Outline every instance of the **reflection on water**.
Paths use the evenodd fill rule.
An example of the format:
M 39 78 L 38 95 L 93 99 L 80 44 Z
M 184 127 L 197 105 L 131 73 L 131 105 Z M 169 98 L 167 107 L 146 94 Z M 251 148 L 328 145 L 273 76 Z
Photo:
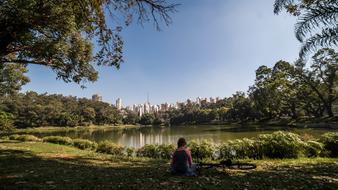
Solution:
M 68 136 L 72 138 L 80 138 L 89 139 L 98 142 L 105 140 L 108 140 L 125 146 L 140 147 L 146 144 L 166 144 L 171 143 L 175 144 L 178 138 L 185 137 L 188 141 L 193 139 L 199 141 L 207 139 L 216 143 L 220 143 L 229 140 L 247 137 L 248 138 L 255 137 L 262 133 L 270 133 L 277 130 L 281 130 L 281 128 L 258 127 L 256 126 L 238 127 L 228 125 L 220 126 L 204 125 L 206 126 L 170 127 L 163 128 L 155 127 L 149 127 L 137 129 L 113 130 L 84 130 L 78 131 L 58 132 L 51 134 L 35 134 L 41 137 L 42 136 L 53 135 Z M 286 129 L 289 131 L 295 132 L 299 134 L 307 134 L 316 137 L 328 131 L 327 129 Z

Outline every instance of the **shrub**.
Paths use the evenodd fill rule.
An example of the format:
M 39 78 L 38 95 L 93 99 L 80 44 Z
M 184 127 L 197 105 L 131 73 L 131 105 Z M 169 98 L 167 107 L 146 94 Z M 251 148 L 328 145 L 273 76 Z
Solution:
M 269 158 L 297 158 L 302 150 L 302 146 L 304 143 L 299 137 L 299 135 L 293 133 L 287 132 L 278 131 L 271 134 L 267 134 L 259 135 L 259 139 L 262 152 L 263 155 Z
M 81 149 L 91 149 L 95 150 L 97 147 L 98 146 L 97 143 L 93 142 L 89 140 L 83 139 L 73 139 L 73 145 L 78 148 Z
M 115 156 L 121 156 L 123 155 L 124 147 L 120 145 L 115 144 L 109 141 L 102 141 L 104 142 L 100 142 L 97 148 L 97 152 L 106 153 L 111 154 Z
M 136 148 L 131 147 L 127 147 L 126 149 L 126 153 L 128 157 L 132 157 L 134 155 L 135 149 Z
M 0 112 L 0 132 L 3 131 L 10 131 L 14 129 L 14 127 L 13 123 L 14 123 L 13 119 L 13 115 L 9 113 L 1 111 Z
M 197 143 L 197 142 L 193 140 L 189 142 L 188 147 L 189 147 L 191 151 L 192 157 L 198 160 L 211 158 L 211 159 L 215 157 L 214 155 L 215 151 L 215 147 L 213 143 L 210 142 L 205 140 L 200 143 Z
M 73 143 L 72 139 L 68 137 L 56 136 L 48 136 L 43 138 L 43 142 L 47 142 L 56 144 L 67 145 L 72 145 Z
M 169 145 L 163 144 L 162 145 L 158 145 L 157 150 L 158 157 L 162 158 L 163 159 L 169 159 L 173 156 L 172 155 L 175 150 L 175 146 L 172 144 L 167 144 Z
M 9 136 L 9 140 L 17 140 L 20 135 L 16 134 L 11 135 Z
M 219 146 L 219 157 L 223 159 L 237 159 L 252 158 L 257 159 L 262 157 L 261 151 L 261 147 L 259 143 L 259 141 L 251 140 L 253 139 L 243 138 L 245 139 L 241 139 L 231 140 Z
M 35 142 L 40 141 L 42 140 L 37 137 L 32 135 L 21 135 L 15 134 L 10 136 L 9 137 L 10 140 L 26 141 L 30 141 Z
M 147 144 L 142 147 L 136 150 L 136 156 L 140 157 L 159 158 L 166 159 L 170 159 L 172 155 L 175 150 L 175 146 L 171 144 L 166 145 L 166 144 L 157 145 L 155 144 Z
M 3 140 L 9 140 L 9 136 L 1 136 L 0 139 Z
M 324 149 L 328 152 L 328 156 L 333 157 L 338 157 L 338 132 L 328 132 L 330 133 L 326 133 L 321 136 L 320 141 L 321 142 L 324 144 Z
M 148 144 L 145 145 L 137 150 L 136 153 L 137 156 L 140 157 L 144 157 L 157 158 L 159 157 L 157 149 L 158 145 Z
M 310 141 L 306 142 L 306 143 L 304 147 L 305 151 L 305 156 L 310 157 L 316 157 L 320 155 L 323 150 L 324 145 L 322 143 L 315 141 Z

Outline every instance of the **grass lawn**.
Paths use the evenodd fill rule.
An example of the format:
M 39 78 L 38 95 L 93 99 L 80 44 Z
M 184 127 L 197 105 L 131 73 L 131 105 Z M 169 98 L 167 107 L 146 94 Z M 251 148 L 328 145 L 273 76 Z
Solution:
M 169 165 L 168 161 L 136 158 L 118 158 L 103 154 L 81 150 L 71 147 L 46 143 L 32 142 L 0 141 L 0 189 L 150 189 L 173 189 L 177 190 L 184 189 L 260 189 L 264 190 L 273 189 L 338 189 L 338 159 L 319 158 L 311 159 L 283 160 L 266 160 L 254 161 L 257 165 L 257 169 L 248 171 L 225 170 L 209 169 L 204 171 L 197 177 L 185 177 L 171 176 L 167 171 Z

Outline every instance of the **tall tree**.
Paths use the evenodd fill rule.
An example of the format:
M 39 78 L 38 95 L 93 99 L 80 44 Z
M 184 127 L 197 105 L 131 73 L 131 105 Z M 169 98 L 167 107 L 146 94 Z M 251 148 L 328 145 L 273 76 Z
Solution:
M 318 51 L 313 57 L 313 62 L 309 68 L 307 68 L 303 65 L 299 65 L 295 68 L 294 73 L 298 80 L 309 87 L 316 94 L 320 100 L 325 110 L 329 116 L 333 116 L 332 105 L 334 101 L 338 99 L 337 93 L 338 75 L 337 77 L 338 67 L 338 53 L 331 49 L 326 48 Z
M 256 71 L 256 75 L 255 84 L 249 88 L 249 95 L 253 101 L 255 109 L 258 111 L 260 116 L 269 119 L 276 117 L 278 115 L 280 108 L 281 110 L 281 105 L 279 95 L 276 90 L 276 86 L 274 82 L 274 80 L 272 76 L 272 69 L 264 65 L 259 67 Z
M 16 64 L 0 64 L 0 96 L 8 95 L 12 95 L 16 93 L 20 90 L 22 86 L 29 82 L 29 78 L 24 74 L 28 71 L 24 65 Z
M 171 23 L 170 13 L 175 11 L 176 4 L 168 3 L 167 0 L 83 0 L 79 1 L 69 0 L 2 0 L 0 3 L 0 64 L 8 63 L 27 64 L 34 64 L 46 66 L 56 72 L 58 78 L 68 82 L 74 82 L 79 83 L 87 81 L 94 81 L 99 77 L 94 65 L 100 65 L 115 66 L 117 69 L 123 61 L 123 41 L 120 35 L 120 32 L 124 26 L 128 26 L 132 21 L 134 16 L 141 23 L 152 20 L 158 30 L 162 19 L 166 25 Z M 94 43 L 98 49 L 93 49 Z
M 310 51 L 315 52 L 318 48 L 323 47 L 338 47 L 338 0 L 275 0 L 274 9 L 275 14 L 279 13 L 284 9 L 298 17 L 298 20 L 295 26 L 295 33 L 298 40 L 303 43 L 299 54 L 301 59 L 305 58 L 305 57 Z

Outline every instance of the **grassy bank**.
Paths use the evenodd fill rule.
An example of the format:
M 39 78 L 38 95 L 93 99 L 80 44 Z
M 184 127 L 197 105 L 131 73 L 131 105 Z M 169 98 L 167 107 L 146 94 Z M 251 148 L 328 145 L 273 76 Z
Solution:
M 139 128 L 143 126 L 137 125 L 91 125 L 90 126 L 86 126 L 68 127 L 56 127 L 50 126 L 34 128 L 17 129 L 11 130 L 13 131 L 1 132 L 4 134 L 20 134 L 39 133 L 49 133 L 62 132 L 73 131 L 92 130 L 119 130 L 124 129 Z
M 210 169 L 204 171 L 197 177 L 183 177 L 171 176 L 167 171 L 169 165 L 168 161 L 151 159 L 139 158 L 115 157 L 111 155 L 98 153 L 86 150 L 81 150 L 68 146 L 39 142 L 0 141 L 0 189 L 225 189 L 333 189 L 338 189 L 338 158 L 312 158 L 273 160 L 266 160 L 254 161 L 257 165 L 257 169 L 249 171 L 223 170 Z

